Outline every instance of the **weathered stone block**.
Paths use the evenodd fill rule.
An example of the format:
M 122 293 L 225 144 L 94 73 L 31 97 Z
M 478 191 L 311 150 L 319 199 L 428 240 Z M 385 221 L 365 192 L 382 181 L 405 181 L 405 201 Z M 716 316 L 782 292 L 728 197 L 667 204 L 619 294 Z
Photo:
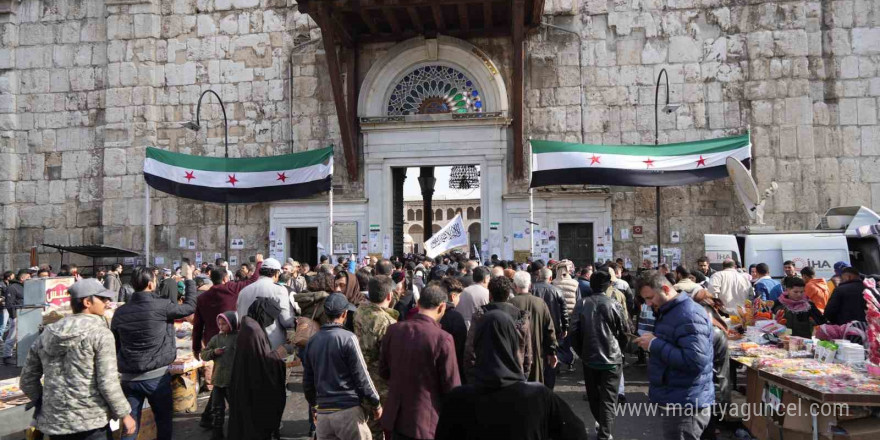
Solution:
M 880 54 L 880 27 L 874 27 L 870 28 L 856 28 L 852 30 L 853 40 L 852 47 L 854 53 L 862 55 L 875 55 Z
M 165 78 L 167 85 L 173 86 L 174 85 L 181 85 L 194 84 L 196 80 L 196 63 L 192 62 L 188 62 L 181 64 L 169 64 L 165 65 Z
M 670 63 L 689 62 L 695 62 L 700 60 L 702 53 L 700 45 L 695 39 L 687 36 L 674 36 L 669 39 L 668 60 Z
M 52 46 L 42 46 L 40 47 L 31 47 L 19 49 L 16 57 L 15 58 L 15 68 L 20 69 L 49 68 L 53 66 L 53 50 Z
M 94 176 L 97 172 L 97 167 L 100 160 L 90 151 L 68 151 L 63 153 L 62 158 L 62 178 L 67 179 L 74 179 L 83 177 Z
M 74 68 L 69 70 L 69 78 L 71 90 L 76 91 L 89 91 L 95 89 L 95 69 L 91 68 Z
M 644 46 L 644 39 L 625 39 L 617 41 L 616 45 L 617 65 L 636 65 L 641 64 L 641 53 Z
M 860 98 L 857 100 L 858 112 L 858 125 L 873 125 L 877 123 L 877 117 L 876 98 Z
M 217 29 L 216 24 L 213 19 L 211 15 L 203 15 L 198 15 L 197 22 L 197 32 L 198 36 L 207 36 L 216 34 Z
M 154 14 L 138 14 L 134 16 L 134 38 L 157 38 L 160 36 L 161 26 L 161 16 Z

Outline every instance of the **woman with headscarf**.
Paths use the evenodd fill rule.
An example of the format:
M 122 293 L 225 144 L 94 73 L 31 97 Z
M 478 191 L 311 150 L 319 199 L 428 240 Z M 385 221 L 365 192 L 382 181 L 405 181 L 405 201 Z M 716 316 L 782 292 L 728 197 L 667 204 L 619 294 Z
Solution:
M 511 440 L 573 439 L 586 440 L 587 434 L 583 423 L 573 412 L 566 402 L 541 383 L 526 381 L 521 369 L 518 356 L 519 338 L 513 319 L 507 314 L 499 310 L 492 310 L 485 314 L 478 325 L 474 329 L 474 349 L 476 353 L 476 362 L 473 383 L 456 388 L 447 395 L 440 412 L 435 439 L 440 440 L 453 439 L 458 440 L 496 438 Z
M 363 303 L 366 299 L 361 291 L 357 278 L 354 274 L 347 271 L 343 271 L 336 274 L 335 279 L 335 291 L 343 294 L 350 303 L 356 307 Z
M 238 337 L 230 387 L 230 413 L 228 438 L 260 440 L 269 439 L 279 428 L 286 400 L 285 383 L 286 379 L 285 362 L 281 355 L 271 347 L 265 328 L 275 322 L 281 311 L 278 301 L 273 298 L 258 297 L 248 309 L 248 315 L 242 319 Z

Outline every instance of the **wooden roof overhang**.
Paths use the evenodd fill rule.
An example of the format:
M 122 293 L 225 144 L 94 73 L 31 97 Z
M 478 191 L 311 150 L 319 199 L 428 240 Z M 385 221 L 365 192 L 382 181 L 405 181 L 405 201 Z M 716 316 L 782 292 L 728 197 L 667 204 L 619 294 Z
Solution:
M 517 178 L 523 176 L 523 73 L 525 32 L 540 25 L 545 0 L 299 0 L 299 11 L 310 15 L 321 29 L 345 155 L 348 173 L 351 180 L 358 178 L 357 135 L 357 107 L 358 85 L 356 79 L 357 47 L 362 44 L 386 42 L 397 42 L 419 36 L 431 38 L 441 34 L 464 39 L 487 37 L 510 37 L 512 45 L 511 100 L 511 116 L 514 133 L 514 172 Z M 343 73 L 340 60 L 343 56 L 346 60 Z

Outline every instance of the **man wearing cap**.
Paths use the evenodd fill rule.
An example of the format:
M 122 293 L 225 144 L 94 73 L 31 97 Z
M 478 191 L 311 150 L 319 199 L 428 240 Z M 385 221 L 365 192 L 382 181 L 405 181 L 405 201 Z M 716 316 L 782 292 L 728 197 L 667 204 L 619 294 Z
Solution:
M 371 410 L 373 419 L 379 419 L 382 414 L 379 395 L 371 380 L 366 364 L 357 339 L 354 334 L 342 328 L 347 318 L 349 303 L 345 297 L 338 293 L 333 293 L 324 300 L 324 311 L 328 321 L 309 341 L 305 347 L 303 359 L 303 385 L 305 396 L 310 405 L 314 406 L 317 414 L 317 438 L 356 439 L 367 440 L 372 438 L 362 404 Z
M 75 283 L 68 289 L 74 314 L 47 326 L 31 347 L 20 380 L 21 390 L 37 405 L 34 416 L 38 430 L 55 438 L 59 436 L 83 439 L 105 439 L 111 436 L 109 420 L 121 418 L 124 434 L 134 434 L 136 423 L 130 414 L 131 408 L 120 386 L 114 338 L 103 315 L 107 303 L 116 296 L 95 279 L 85 279 Z
M 273 257 L 264 260 L 258 272 L 260 276 L 258 280 L 244 288 L 239 295 L 236 308 L 239 317 L 246 316 L 249 308 L 257 297 L 275 298 L 280 304 L 281 312 L 275 323 L 265 328 L 270 343 L 275 350 L 286 341 L 286 330 L 295 327 L 294 316 L 287 290 L 277 283 L 281 272 L 281 263 Z

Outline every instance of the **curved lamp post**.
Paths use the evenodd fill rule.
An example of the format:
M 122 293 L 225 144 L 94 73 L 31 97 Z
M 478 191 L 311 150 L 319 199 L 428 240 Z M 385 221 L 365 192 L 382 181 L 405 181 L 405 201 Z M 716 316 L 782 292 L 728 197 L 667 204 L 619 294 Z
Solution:
M 671 114 L 679 108 L 681 104 L 669 104 L 669 86 L 668 73 L 664 67 L 658 75 L 655 87 L 655 101 L 654 105 L 655 121 L 655 145 L 659 145 L 659 91 L 661 78 L 665 78 L 665 85 L 666 95 L 665 104 L 663 108 L 663 113 Z M 655 187 L 656 193 L 656 222 L 658 246 L 657 257 L 658 255 L 658 269 L 662 263 L 661 210 L 660 186 Z
M 224 122 L 224 142 L 225 148 L 224 157 L 228 159 L 228 122 L 225 107 L 219 95 L 211 89 L 208 89 L 201 94 L 198 101 L 195 120 L 183 123 L 182 126 L 195 132 L 200 131 L 200 126 L 199 122 L 200 118 L 200 110 L 203 97 L 210 92 L 212 94 L 217 98 L 222 110 Z M 225 248 L 224 259 L 228 262 L 229 254 L 229 205 L 227 201 L 225 205 L 225 235 L 224 239 L 225 243 Z

